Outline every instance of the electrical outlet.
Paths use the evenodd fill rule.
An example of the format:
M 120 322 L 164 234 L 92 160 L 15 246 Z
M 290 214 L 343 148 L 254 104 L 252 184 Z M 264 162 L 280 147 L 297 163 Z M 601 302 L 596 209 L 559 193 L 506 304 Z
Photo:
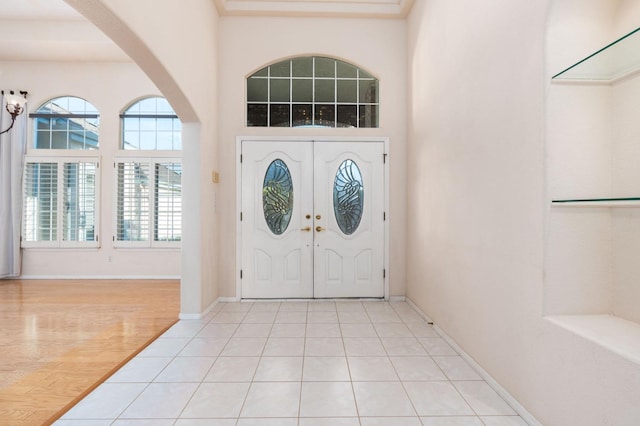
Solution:
M 110 264 L 113 260 L 112 256 L 108 256 L 108 262 L 110 262 Z

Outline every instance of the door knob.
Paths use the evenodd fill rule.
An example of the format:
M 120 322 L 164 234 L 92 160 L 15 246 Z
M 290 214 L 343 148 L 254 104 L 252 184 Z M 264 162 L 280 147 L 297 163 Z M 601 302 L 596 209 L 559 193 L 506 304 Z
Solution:
M 318 220 L 322 219 L 321 218 L 321 215 L 317 215 L 314 217 Z
M 320 226 L 318 226 L 314 229 L 318 232 L 321 232 L 326 230 L 326 229 Z
M 309 232 L 311 231 L 311 227 L 309 226 L 308 226 L 304 228 L 299 229 L 302 231 Z

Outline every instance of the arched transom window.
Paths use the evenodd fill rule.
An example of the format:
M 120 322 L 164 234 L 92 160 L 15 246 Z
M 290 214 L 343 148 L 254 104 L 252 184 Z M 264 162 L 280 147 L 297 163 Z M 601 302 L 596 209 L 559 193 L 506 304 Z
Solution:
M 29 116 L 35 120 L 34 145 L 35 149 L 60 149 L 83 150 L 93 150 L 99 148 L 98 136 L 99 122 L 99 112 L 92 104 L 81 98 L 70 96 L 64 96 L 47 101 Z
M 306 126 L 329 127 L 354 127 L 367 128 L 378 127 L 379 101 L 379 81 L 369 73 L 347 62 L 325 57 L 298 57 L 270 65 L 256 72 L 247 79 L 247 126 L 272 127 L 301 127 Z
M 122 149 L 127 150 L 181 150 L 181 122 L 167 100 L 163 97 L 153 97 L 142 99 L 129 106 L 121 116 L 122 124 Z

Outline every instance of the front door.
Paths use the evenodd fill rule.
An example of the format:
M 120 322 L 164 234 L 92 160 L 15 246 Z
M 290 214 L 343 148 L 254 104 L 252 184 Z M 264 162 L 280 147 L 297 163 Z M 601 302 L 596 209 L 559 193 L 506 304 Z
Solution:
M 241 171 L 242 298 L 305 298 L 384 297 L 384 142 L 242 141 Z

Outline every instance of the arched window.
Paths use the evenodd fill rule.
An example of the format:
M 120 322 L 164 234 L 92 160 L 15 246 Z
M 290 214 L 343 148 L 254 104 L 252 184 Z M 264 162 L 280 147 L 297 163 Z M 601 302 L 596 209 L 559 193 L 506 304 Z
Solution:
M 25 158 L 22 247 L 97 247 L 99 240 L 97 233 L 99 229 L 99 167 L 100 159 L 96 151 L 99 147 L 99 112 L 92 104 L 81 98 L 70 96 L 64 96 L 45 101 L 30 117 L 34 120 L 33 149 Z M 68 150 L 83 151 L 69 155 Z
M 129 150 L 181 150 L 181 122 L 173 109 L 164 97 L 149 97 L 138 101 L 127 108 L 121 116 L 122 124 L 122 149 Z
M 35 149 L 58 149 L 87 150 L 98 149 L 99 145 L 98 141 L 99 115 L 98 111 L 93 105 L 81 98 L 69 96 L 65 96 L 49 100 L 37 109 L 30 117 L 35 119 L 34 145 Z
M 117 189 L 115 233 L 115 246 L 130 247 L 176 247 L 181 239 L 181 186 L 182 166 L 180 157 L 174 152 L 167 152 L 181 150 L 181 122 L 167 100 L 162 97 L 148 97 L 133 103 L 120 115 L 122 123 L 121 150 L 145 151 L 134 156 L 123 153 L 116 158 L 115 184 Z
M 297 57 L 267 66 L 247 78 L 247 126 L 272 127 L 301 127 L 306 126 L 329 127 L 352 127 L 367 128 L 378 127 L 379 101 L 379 81 L 372 75 L 364 70 L 346 62 L 326 57 Z

